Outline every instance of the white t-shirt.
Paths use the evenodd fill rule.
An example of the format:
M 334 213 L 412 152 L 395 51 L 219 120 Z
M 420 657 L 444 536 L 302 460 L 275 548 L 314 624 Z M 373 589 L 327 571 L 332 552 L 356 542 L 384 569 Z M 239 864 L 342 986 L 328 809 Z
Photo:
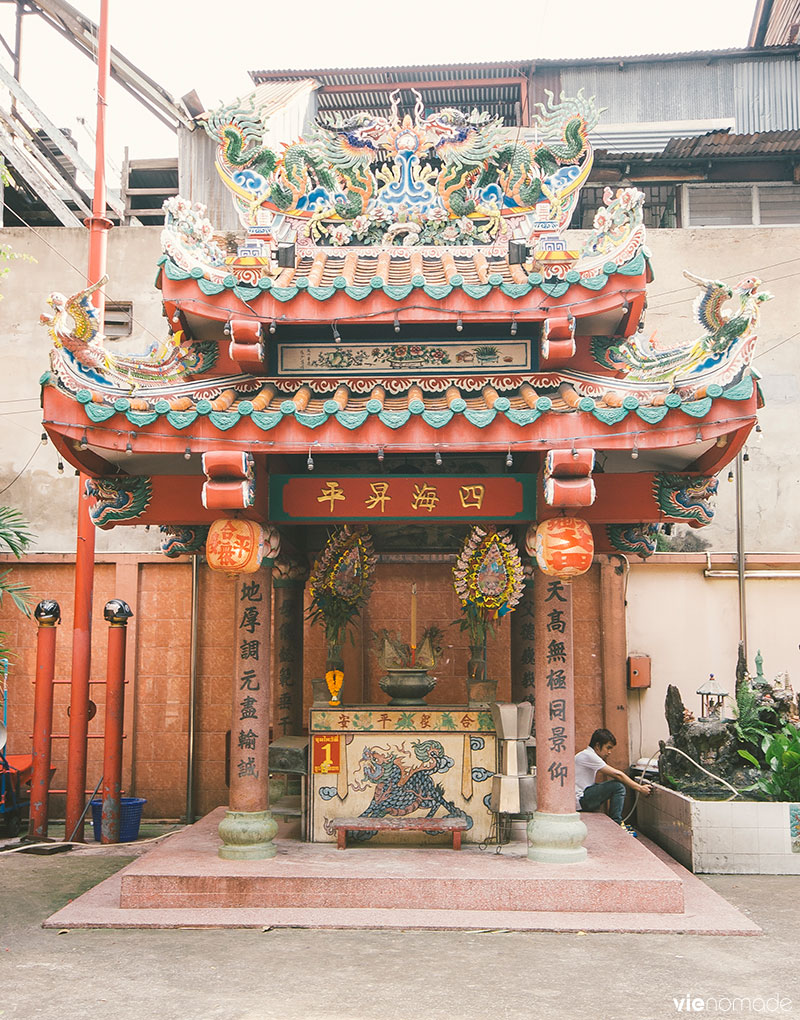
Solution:
M 598 771 L 607 764 L 590 746 L 575 755 L 575 781 L 576 803 L 580 810 L 580 800 L 585 789 L 595 783 L 595 778 Z

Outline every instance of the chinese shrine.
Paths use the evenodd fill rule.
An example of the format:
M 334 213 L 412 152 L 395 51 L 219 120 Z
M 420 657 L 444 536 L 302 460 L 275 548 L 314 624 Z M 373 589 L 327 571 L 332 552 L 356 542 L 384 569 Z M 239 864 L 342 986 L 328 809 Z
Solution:
M 277 152 L 264 143 L 265 121 L 257 105 L 228 105 L 206 116 L 203 127 L 216 143 L 216 171 L 230 191 L 241 225 L 237 238 L 217 236 L 202 206 L 170 198 L 158 274 L 168 334 L 141 356 L 117 354 L 100 333 L 90 289 L 72 297 L 50 295 L 51 367 L 42 378 L 45 427 L 64 458 L 86 474 L 89 511 L 96 527 L 159 524 L 166 556 L 199 555 L 235 583 L 229 811 L 220 827 L 223 858 L 266 858 L 276 853 L 268 799 L 269 747 L 291 737 L 310 739 L 304 824 L 310 840 L 446 841 L 491 839 L 500 809 L 493 780 L 510 773 L 493 703 L 534 702 L 538 804 L 527 834 L 532 861 L 581 861 L 585 829 L 575 810 L 573 763 L 576 747 L 597 725 L 616 729 L 621 766 L 628 765 L 623 620 L 626 555 L 650 556 L 661 524 L 709 524 L 717 473 L 737 455 L 754 423 L 760 398 L 752 361 L 759 306 L 768 296 L 753 277 L 733 287 L 697 276 L 696 328 L 680 346 L 661 350 L 646 333 L 646 287 L 652 277 L 638 189 L 607 190 L 588 236 L 567 233 L 572 212 L 593 165 L 589 133 L 599 118 L 594 101 L 580 95 L 541 105 L 532 129 L 512 131 L 485 112 L 416 107 L 403 113 L 397 96 L 388 115 L 337 114 Z

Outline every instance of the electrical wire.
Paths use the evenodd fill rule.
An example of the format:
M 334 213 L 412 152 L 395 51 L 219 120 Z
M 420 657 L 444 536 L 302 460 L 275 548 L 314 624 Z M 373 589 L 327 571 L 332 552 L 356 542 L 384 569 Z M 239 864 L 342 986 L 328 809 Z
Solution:
M 52 244 L 20 215 L 18 211 L 10 207 L 4 200 L 2 205 L 18 219 L 48 248 L 74 270 L 78 273 L 81 278 L 85 280 L 85 272 L 77 267 L 65 254 Z M 149 328 L 134 317 L 131 312 L 131 321 L 147 334 L 158 342 L 163 344 L 163 339 L 154 334 Z M 112 298 L 104 288 L 98 288 L 109 303 L 116 303 L 116 299 Z
M 42 424 L 62 428 L 73 428 L 85 431 L 116 435 L 122 437 L 172 439 L 185 446 L 187 442 L 224 444 L 228 442 L 241 447 L 241 439 L 192 435 L 177 436 L 173 433 L 163 433 L 131 429 L 116 429 L 90 423 L 79 424 L 51 419 L 43 419 Z M 629 438 L 634 435 L 643 434 L 646 430 L 635 433 L 624 431 L 614 433 L 578 435 L 558 438 L 557 443 L 564 446 L 585 441 L 605 441 L 612 438 Z M 250 439 L 249 445 L 267 448 L 280 446 L 283 452 L 305 452 L 308 448 L 308 440 L 289 445 L 273 440 Z M 544 437 L 535 441 L 523 440 L 509 444 L 515 451 L 524 446 L 523 452 L 535 452 L 537 448 L 555 441 Z M 746 415 L 704 422 L 705 427 L 751 422 L 755 420 L 755 415 Z M 362 446 L 342 440 L 342 443 L 330 442 L 330 448 L 341 445 L 343 451 L 361 452 L 365 451 L 372 452 L 375 447 L 374 443 Z M 419 443 L 381 443 L 385 451 L 397 452 L 407 450 L 412 451 L 419 450 Z M 497 443 L 472 443 L 472 449 L 476 452 L 483 450 L 502 451 L 508 447 L 507 439 Z M 660 430 L 663 434 L 694 429 L 694 425 L 689 423 Z M 442 444 L 439 448 L 443 451 L 463 450 L 463 444 Z M 322 446 L 316 440 L 314 446 Z
M 800 331 L 798 331 L 778 342 L 764 351 L 759 352 L 758 357 L 763 357 L 771 353 L 786 343 L 800 336 Z
M 26 470 L 32 461 L 41 445 L 42 445 L 40 439 L 36 444 L 35 448 L 23 467 L 13 479 L 2 489 L 0 489 L 0 495 L 1 495 L 11 488 Z

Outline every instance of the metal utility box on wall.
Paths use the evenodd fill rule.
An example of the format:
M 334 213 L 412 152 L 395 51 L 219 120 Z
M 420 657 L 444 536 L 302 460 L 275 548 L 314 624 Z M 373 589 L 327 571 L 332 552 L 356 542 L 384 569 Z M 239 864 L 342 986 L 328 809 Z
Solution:
M 628 670 L 628 675 L 627 680 L 629 689 L 634 689 L 649 688 L 651 685 L 651 661 L 649 656 L 645 655 L 630 655 L 627 660 Z

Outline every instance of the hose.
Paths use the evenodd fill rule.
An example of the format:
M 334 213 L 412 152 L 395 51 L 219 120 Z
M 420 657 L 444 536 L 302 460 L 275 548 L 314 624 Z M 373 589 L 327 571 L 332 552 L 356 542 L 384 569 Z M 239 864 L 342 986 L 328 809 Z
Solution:
M 23 844 L 0 851 L 0 854 L 28 851 L 37 848 L 43 847 L 52 848 L 62 846 L 79 846 L 84 849 L 93 850 L 105 849 L 111 845 L 118 846 L 123 844 L 97 844 L 93 845 L 75 841 L 64 840 L 64 841 L 34 843 L 28 844 Z M 129 845 L 138 846 L 148 843 L 157 841 L 174 834 L 186 826 L 181 826 L 164 833 L 147 839 L 135 841 Z
M 648 760 L 642 772 L 643 777 L 654 760 L 661 754 L 667 751 L 672 751 L 681 755 L 692 763 L 697 768 L 711 778 L 721 783 L 727 787 L 732 791 L 732 796 L 726 798 L 726 802 L 732 800 L 734 796 L 739 796 L 743 791 L 738 790 L 734 787 L 725 779 L 712 773 L 679 748 L 669 745 L 665 745 L 663 749 L 659 748 Z M 640 794 L 637 790 L 631 810 L 623 817 L 622 821 L 625 822 L 632 816 L 636 808 Z

